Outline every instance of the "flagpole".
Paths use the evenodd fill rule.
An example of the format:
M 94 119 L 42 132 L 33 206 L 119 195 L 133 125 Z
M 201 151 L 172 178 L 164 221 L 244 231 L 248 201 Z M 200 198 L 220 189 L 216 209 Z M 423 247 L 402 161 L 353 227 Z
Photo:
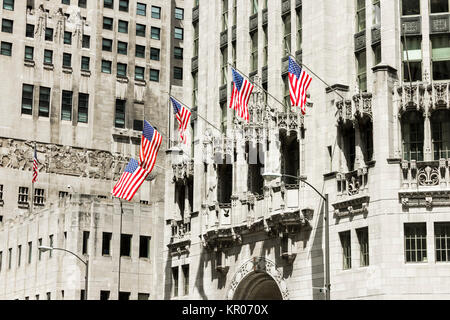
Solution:
M 122 201 L 119 197 L 120 205 L 120 222 L 119 241 L 119 252 L 118 257 L 119 255 L 118 273 L 118 295 L 117 300 L 119 300 L 120 294 L 120 284 L 121 266 L 121 245 L 122 227 L 122 218 L 123 212 Z
M 31 198 L 31 202 L 30 206 L 31 210 L 31 214 L 33 214 L 34 208 L 34 179 L 32 178 Z M 36 141 L 34 141 L 33 159 L 33 167 L 32 176 L 34 175 L 34 162 L 36 151 Z
M 285 104 L 281 102 L 276 98 L 272 95 L 266 90 L 254 82 L 247 76 L 244 73 L 238 69 L 232 64 L 228 62 L 227 62 L 228 64 L 241 74 L 246 78 L 255 86 L 256 86 L 262 90 L 268 95 L 271 97 L 280 104 L 284 109 L 285 105 Z
M 310 72 L 317 78 L 327 86 L 327 88 L 329 88 L 333 90 L 337 95 L 341 97 L 341 99 L 345 100 L 345 99 L 342 95 L 338 93 L 336 89 L 331 86 L 327 83 L 320 77 L 315 73 L 307 66 L 303 63 L 296 60 L 295 56 L 293 56 L 286 48 L 286 51 L 290 57 L 294 59 L 295 62 L 304 67 Z

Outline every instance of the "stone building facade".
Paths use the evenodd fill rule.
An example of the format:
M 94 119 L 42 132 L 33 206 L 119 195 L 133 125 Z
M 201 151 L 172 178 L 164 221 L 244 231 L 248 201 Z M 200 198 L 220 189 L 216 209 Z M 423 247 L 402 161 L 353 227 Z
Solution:
M 272 172 L 306 177 L 320 192 L 329 196 L 331 299 L 396 299 L 449 298 L 450 201 L 448 197 L 449 103 L 449 5 L 447 0 L 359 1 L 301 1 L 297 0 L 261 1 L 226 0 L 222 1 L 186 1 L 186 37 L 194 39 L 184 52 L 192 58 L 184 61 L 185 85 L 176 91 L 176 96 L 194 109 L 191 129 L 192 143 L 184 146 L 173 140 L 168 151 L 166 182 L 165 225 L 165 299 L 323 299 L 324 275 L 323 200 L 306 184 L 290 178 L 264 179 L 261 173 Z M 306 116 L 288 105 L 289 93 L 287 82 L 288 53 L 314 72 L 308 98 Z M 250 123 L 241 122 L 228 107 L 232 85 L 230 64 L 257 83 L 249 102 Z M 328 84 L 322 83 L 315 75 L 320 75 Z

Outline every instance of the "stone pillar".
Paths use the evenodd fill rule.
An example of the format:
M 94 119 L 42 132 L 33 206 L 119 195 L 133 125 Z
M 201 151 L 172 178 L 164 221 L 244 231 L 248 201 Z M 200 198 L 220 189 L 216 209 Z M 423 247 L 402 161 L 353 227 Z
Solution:
M 423 144 L 424 159 L 425 161 L 429 161 L 433 160 L 432 158 L 432 154 L 431 149 L 432 151 L 431 138 L 431 130 L 430 117 L 430 113 L 425 111 L 424 116 L 424 146 Z

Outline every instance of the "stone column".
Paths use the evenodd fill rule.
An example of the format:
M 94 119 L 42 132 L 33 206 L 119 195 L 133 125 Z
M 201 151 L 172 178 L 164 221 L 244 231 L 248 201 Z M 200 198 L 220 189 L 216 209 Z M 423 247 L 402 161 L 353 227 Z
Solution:
M 431 149 L 432 151 L 431 138 L 431 128 L 430 117 L 430 113 L 426 111 L 425 113 L 424 111 L 424 146 L 423 144 L 424 159 L 425 161 L 429 161 L 433 160 L 432 158 L 432 154 Z

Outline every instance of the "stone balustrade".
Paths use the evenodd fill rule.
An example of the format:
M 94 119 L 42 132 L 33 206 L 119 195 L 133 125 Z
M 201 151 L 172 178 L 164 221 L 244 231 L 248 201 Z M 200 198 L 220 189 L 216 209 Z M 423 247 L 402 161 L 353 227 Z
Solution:
M 423 110 L 434 109 L 440 107 L 450 107 L 450 82 L 434 82 L 431 84 L 424 82 L 416 82 L 411 84 L 405 83 L 401 86 L 397 86 L 397 92 L 400 98 L 400 108 L 404 110 L 414 108 L 418 110 Z
M 414 160 L 408 161 L 406 160 L 402 161 L 402 189 L 413 189 L 428 188 L 432 187 L 436 188 L 447 189 L 450 185 L 450 171 L 449 169 L 450 159 L 441 159 L 437 161 L 418 161 Z
M 337 114 L 338 122 L 343 123 L 341 122 L 353 121 L 356 119 L 366 116 L 372 119 L 372 93 L 363 92 L 358 94 L 353 95 L 352 99 L 340 100 L 336 102 Z

